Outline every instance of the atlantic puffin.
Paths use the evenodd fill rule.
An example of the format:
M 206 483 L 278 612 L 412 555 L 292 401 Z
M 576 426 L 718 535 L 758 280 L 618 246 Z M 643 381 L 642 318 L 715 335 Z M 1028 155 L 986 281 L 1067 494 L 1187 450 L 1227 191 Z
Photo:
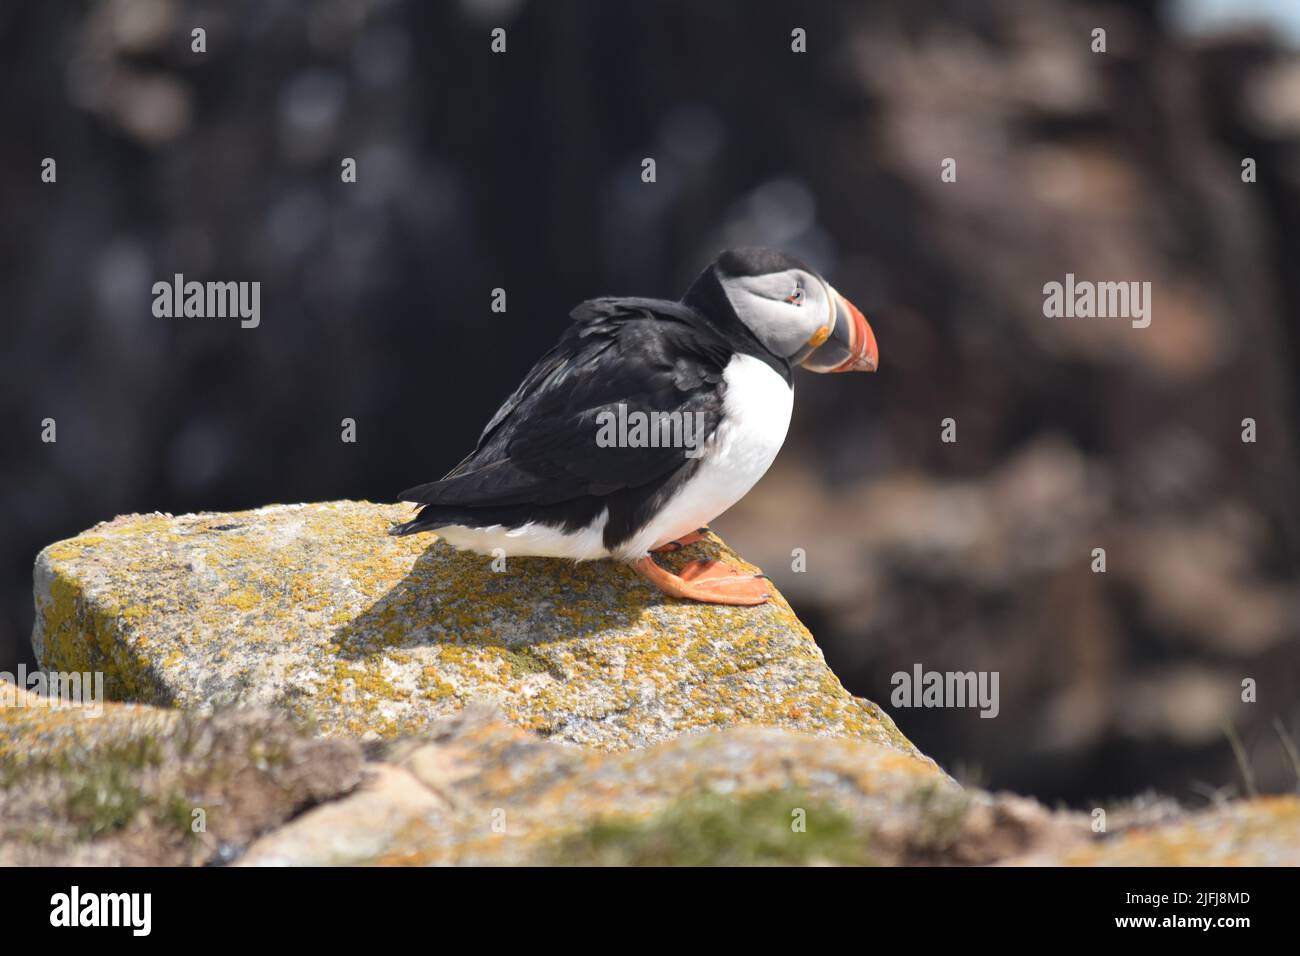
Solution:
M 769 579 L 711 560 L 693 561 L 676 575 L 655 562 L 653 553 L 678 549 L 699 540 L 711 521 L 741 499 L 766 472 L 784 442 L 791 416 L 795 365 L 817 372 L 875 371 L 879 359 L 874 334 L 862 312 L 801 260 L 783 252 L 762 248 L 724 251 L 700 274 L 680 301 L 635 297 L 605 297 L 584 301 L 571 312 L 572 323 L 488 422 L 474 450 L 442 479 L 403 491 L 401 500 L 423 505 L 414 519 L 390 528 L 394 536 L 432 531 L 454 546 L 486 554 L 563 558 L 578 561 L 608 558 L 623 561 L 669 596 L 726 605 L 759 605 L 770 599 Z

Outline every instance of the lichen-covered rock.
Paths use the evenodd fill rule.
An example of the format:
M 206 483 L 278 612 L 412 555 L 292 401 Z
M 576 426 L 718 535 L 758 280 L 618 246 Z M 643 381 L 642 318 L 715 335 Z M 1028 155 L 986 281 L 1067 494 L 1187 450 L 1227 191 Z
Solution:
M 1097 866 L 1300 866 L 1300 796 L 1274 796 L 1227 803 L 1223 806 L 1186 814 L 1148 826 L 1135 826 L 1090 843 L 1066 847 L 1054 847 L 1013 862 L 1040 865 Z
M 684 735 L 643 749 L 613 754 L 540 739 L 472 707 L 425 738 L 388 744 L 379 773 L 357 794 L 313 810 L 254 844 L 240 863 L 269 865 L 584 864 L 989 862 L 1071 834 L 1082 840 L 1088 829 L 1082 820 L 1058 818 L 1031 801 L 964 791 L 929 761 L 865 739 L 830 739 L 773 728 L 750 727 Z
M 237 855 L 252 839 L 314 804 L 350 791 L 361 780 L 361 747 L 353 741 L 321 739 L 304 735 L 282 716 L 246 710 L 201 717 L 143 705 L 115 704 L 91 707 L 60 704 L 7 684 L 0 691 L 0 865 L 196 865 L 223 861 Z
M 1115 814 L 1119 829 L 1109 834 L 1093 833 L 1091 814 L 1049 810 L 1031 799 L 961 788 L 927 762 L 869 740 L 821 738 L 775 728 L 737 728 L 686 735 L 639 750 L 610 754 L 539 739 L 472 707 L 428 736 L 386 744 L 367 786 L 341 800 L 317 807 L 253 844 L 239 862 L 244 865 L 449 864 L 652 865 L 846 864 L 1219 866 L 1300 864 L 1300 797 L 1267 797 L 1194 812 L 1174 809 L 1145 817 Z
M 489 558 L 453 549 L 429 535 L 390 538 L 387 527 L 409 515 L 409 507 L 335 502 L 267 507 L 242 513 L 121 517 L 42 550 L 36 561 L 34 647 L 44 668 L 68 671 L 102 671 L 111 699 L 171 705 L 201 712 L 236 703 L 270 707 L 314 721 L 323 734 L 389 738 L 422 731 L 476 699 L 498 704 L 513 723 L 549 737 L 611 750 L 642 746 L 691 730 L 761 724 L 874 741 L 905 755 L 917 752 L 876 705 L 849 695 L 829 669 L 811 636 L 781 597 L 760 608 L 721 607 L 680 601 L 654 591 L 625 567 L 606 561 L 579 565 L 548 559 L 512 559 L 498 572 Z M 670 563 L 707 555 L 745 564 L 713 537 L 665 560 Z
M 245 709 L 205 716 L 142 705 L 107 704 L 103 709 L 56 704 L 0 684 L 0 864 L 63 864 L 425 865 L 432 864 L 734 865 L 779 864 L 1293 865 L 1300 861 L 1300 797 L 1263 798 L 1190 814 L 1170 804 L 1154 814 L 1115 813 L 1116 833 L 1095 835 L 1085 814 L 1051 811 L 1030 799 L 961 788 L 926 759 L 866 738 L 817 736 L 766 726 L 690 733 L 640 749 L 608 752 L 545 739 L 507 722 L 492 708 L 472 706 L 421 736 L 371 744 L 366 762 L 357 741 L 306 736 L 284 717 Z

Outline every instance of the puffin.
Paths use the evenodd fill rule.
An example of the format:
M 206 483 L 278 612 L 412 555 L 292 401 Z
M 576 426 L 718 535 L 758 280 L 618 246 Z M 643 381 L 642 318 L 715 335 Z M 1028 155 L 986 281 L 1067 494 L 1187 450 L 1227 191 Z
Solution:
M 488 421 L 473 451 L 443 478 L 402 491 L 400 499 L 421 506 L 415 517 L 388 530 L 393 536 L 432 531 L 451 545 L 487 555 L 536 556 L 581 561 L 611 559 L 624 563 L 670 597 L 722 605 L 755 606 L 770 600 L 770 580 L 716 560 L 695 560 L 675 574 L 655 561 L 655 554 L 678 550 L 704 538 L 710 522 L 740 500 L 768 470 L 786 438 L 793 405 L 793 371 L 797 366 L 818 373 L 874 371 L 879 361 L 874 333 L 862 312 L 798 257 L 774 249 L 744 248 L 721 252 L 678 301 L 638 297 L 602 297 L 585 301 L 571 311 L 571 324 Z

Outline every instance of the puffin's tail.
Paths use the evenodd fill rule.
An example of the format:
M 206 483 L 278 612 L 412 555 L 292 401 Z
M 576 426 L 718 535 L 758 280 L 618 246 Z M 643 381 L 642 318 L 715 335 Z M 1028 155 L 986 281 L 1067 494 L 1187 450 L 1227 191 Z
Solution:
M 403 536 L 426 531 L 434 531 L 448 526 L 461 524 L 476 527 L 494 523 L 494 516 L 485 516 L 472 509 L 448 505 L 424 503 L 414 518 L 406 522 L 393 525 L 387 533 L 394 536 Z M 402 500 L 410 500 L 404 496 Z
M 392 526 L 388 531 L 388 535 L 399 536 L 404 536 L 425 531 L 431 531 L 455 522 L 447 520 L 447 509 L 435 505 L 425 504 L 413 519 Z
M 437 487 L 440 482 L 432 482 L 404 490 L 398 497 L 399 501 L 416 503 L 421 506 L 415 517 L 409 521 L 392 526 L 388 531 L 388 535 L 403 536 L 443 527 L 454 522 L 445 519 L 450 509 L 429 502 L 425 495 Z
M 413 519 L 406 522 L 394 525 L 388 529 L 388 534 L 394 536 L 405 536 L 425 530 L 431 530 L 431 526 L 424 522 L 423 518 L 419 514 Z

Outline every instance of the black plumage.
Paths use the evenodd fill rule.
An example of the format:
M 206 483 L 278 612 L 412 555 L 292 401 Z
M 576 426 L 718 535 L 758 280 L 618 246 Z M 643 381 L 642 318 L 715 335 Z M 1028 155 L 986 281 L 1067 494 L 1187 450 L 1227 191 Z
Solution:
M 598 447 L 598 414 L 624 405 L 627 411 L 701 413 L 704 438 L 713 433 L 721 420 L 725 387 L 723 371 L 737 351 L 758 356 L 790 380 L 789 364 L 768 352 L 734 315 L 712 270 L 707 270 L 681 303 L 645 298 L 601 298 L 582 303 L 571 313 L 573 321 L 558 343 L 534 367 L 487 424 L 474 451 L 441 480 L 404 491 L 400 498 L 425 505 L 414 519 L 391 530 L 400 535 L 452 525 L 517 527 L 531 521 L 572 532 L 590 525 L 606 507 L 610 511 L 602 543 L 610 550 L 632 537 L 695 471 L 700 459 L 687 457 L 681 447 Z

